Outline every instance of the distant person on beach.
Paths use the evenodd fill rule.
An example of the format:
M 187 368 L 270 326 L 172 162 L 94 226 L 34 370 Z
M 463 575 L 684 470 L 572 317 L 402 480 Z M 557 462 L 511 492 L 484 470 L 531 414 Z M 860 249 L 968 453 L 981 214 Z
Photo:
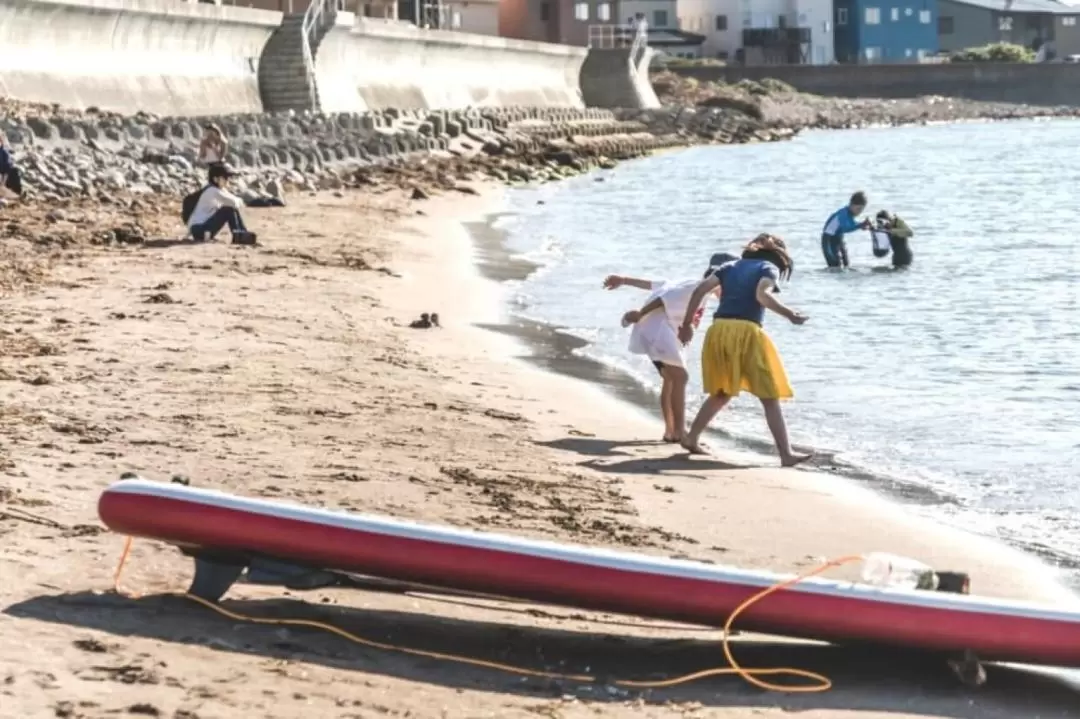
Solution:
M 207 166 L 225 162 L 229 149 L 229 144 L 221 128 L 215 122 L 205 125 L 204 132 L 199 145 L 198 158 L 198 163 Z
M 866 209 L 867 201 L 866 194 L 860 191 L 852 195 L 847 205 L 830 215 L 823 228 L 821 242 L 822 250 L 827 266 L 831 268 L 848 267 L 849 263 L 848 253 L 844 235 L 862 229 L 869 229 L 871 225 L 869 220 L 858 221 L 858 216 Z
M 226 225 L 230 228 L 233 244 L 256 244 L 256 234 L 247 230 L 240 213 L 240 208 L 244 204 L 241 198 L 229 191 L 228 186 L 229 180 L 236 174 L 227 164 L 215 163 L 208 168 L 208 184 L 201 189 L 185 197 L 182 206 L 182 218 L 188 226 L 192 239 L 197 242 L 212 240 Z
M 21 174 L 13 159 L 5 136 L 0 133 L 0 206 L 8 197 L 21 197 L 23 193 Z
M 886 210 L 882 210 L 876 214 L 876 224 L 875 231 L 887 234 L 892 254 L 892 261 L 893 267 L 898 269 L 910 266 L 913 261 L 913 254 L 910 248 L 909 240 L 914 234 L 912 229 L 898 215 L 892 214 Z
M 681 445 L 692 454 L 706 454 L 700 443 L 700 436 L 714 416 L 733 398 L 745 390 L 759 398 L 783 466 L 790 467 L 809 459 L 809 455 L 796 454 L 792 451 L 780 402 L 793 396 L 783 363 L 773 343 L 762 327 L 765 308 L 775 312 L 797 325 L 803 324 L 808 317 L 782 304 L 774 295 L 778 290 L 778 282 L 792 274 L 793 264 L 783 239 L 763 233 L 747 245 L 740 259 L 722 266 L 700 283 L 691 296 L 678 332 L 679 340 L 688 344 L 693 336 L 693 320 L 704 298 L 718 289 L 722 290 L 719 307 L 707 332 L 702 350 L 702 382 L 707 396 Z
M 683 347 L 677 336 L 677 326 L 682 319 L 691 296 L 700 283 L 698 279 L 672 283 L 612 275 L 604 279 L 604 288 L 611 290 L 623 286 L 631 286 L 651 292 L 641 309 L 626 312 L 622 319 L 623 327 L 633 325 L 629 343 L 630 353 L 647 355 L 662 377 L 660 405 L 665 424 L 664 442 L 680 443 L 685 432 L 685 391 L 688 378 Z M 725 263 L 737 259 L 733 254 L 718 253 L 712 256 L 706 277 Z M 694 320 L 695 327 L 701 316 L 700 311 Z

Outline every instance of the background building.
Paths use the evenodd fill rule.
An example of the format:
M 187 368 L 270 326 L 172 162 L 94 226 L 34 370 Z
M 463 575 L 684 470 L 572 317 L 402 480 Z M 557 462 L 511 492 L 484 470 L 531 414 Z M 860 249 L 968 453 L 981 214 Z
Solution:
M 918 62 L 936 55 L 938 51 L 938 0 L 891 0 L 888 4 L 878 0 L 835 0 L 835 53 L 837 61 L 849 63 L 881 63 Z
M 680 0 L 678 10 L 680 26 L 683 30 L 704 35 L 702 55 L 732 62 L 744 62 L 748 64 L 828 64 L 833 62 L 835 48 L 834 35 L 833 0 Z
M 1048 0 L 939 0 L 938 38 L 941 51 L 951 52 L 1001 42 L 1018 44 L 1036 51 L 1046 43 L 1051 56 L 1055 55 L 1059 58 L 1080 53 L 1080 8 Z

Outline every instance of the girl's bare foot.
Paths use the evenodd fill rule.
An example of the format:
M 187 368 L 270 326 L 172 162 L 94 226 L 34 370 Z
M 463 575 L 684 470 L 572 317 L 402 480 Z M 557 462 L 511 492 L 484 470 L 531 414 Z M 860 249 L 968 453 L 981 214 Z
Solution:
M 696 441 L 691 443 L 684 438 L 679 444 L 691 455 L 707 455 L 708 451 L 702 447 L 700 443 Z
M 681 444 L 682 440 L 682 437 L 678 435 L 664 433 L 666 434 L 663 437 L 663 442 L 670 443 Z
M 812 458 L 813 454 L 793 454 L 788 457 L 782 459 L 781 466 L 786 468 L 788 467 L 792 467 L 805 462 Z

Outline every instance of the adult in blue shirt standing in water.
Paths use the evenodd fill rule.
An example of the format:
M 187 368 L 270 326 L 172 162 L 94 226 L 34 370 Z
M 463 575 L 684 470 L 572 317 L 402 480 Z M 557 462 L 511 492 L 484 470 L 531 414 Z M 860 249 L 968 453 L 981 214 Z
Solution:
M 827 266 L 831 268 L 849 267 L 849 260 L 844 235 L 862 229 L 868 229 L 872 226 L 869 220 L 858 221 L 858 215 L 865 210 L 867 203 L 866 195 L 860 191 L 852 195 L 847 206 L 840 209 L 829 216 L 823 228 L 821 241 L 823 253 Z

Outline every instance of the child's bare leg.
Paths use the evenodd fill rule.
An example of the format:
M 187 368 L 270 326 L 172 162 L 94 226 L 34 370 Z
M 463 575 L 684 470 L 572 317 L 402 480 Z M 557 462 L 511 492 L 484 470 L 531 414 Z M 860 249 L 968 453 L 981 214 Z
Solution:
M 666 442 L 677 441 L 673 419 L 671 399 L 673 390 L 673 386 L 668 377 L 666 364 L 661 371 L 662 383 L 660 398 L 661 410 L 665 425 L 663 440 Z
M 665 370 L 665 382 L 670 384 L 672 388 L 670 396 L 670 407 L 672 419 L 671 427 L 673 431 L 669 431 L 670 440 L 681 442 L 686 431 L 685 410 L 685 393 L 688 380 L 688 374 L 685 368 L 671 365 L 666 365 Z
M 689 433 L 683 439 L 681 445 L 692 454 L 704 454 L 708 453 L 700 446 L 699 440 L 702 433 L 714 417 L 730 401 L 731 397 L 721 392 L 719 392 L 708 397 L 699 410 L 691 426 Z
M 790 467 L 805 461 L 809 459 L 811 455 L 793 453 L 790 443 L 779 399 L 761 399 L 767 423 L 781 459 L 782 467 Z

